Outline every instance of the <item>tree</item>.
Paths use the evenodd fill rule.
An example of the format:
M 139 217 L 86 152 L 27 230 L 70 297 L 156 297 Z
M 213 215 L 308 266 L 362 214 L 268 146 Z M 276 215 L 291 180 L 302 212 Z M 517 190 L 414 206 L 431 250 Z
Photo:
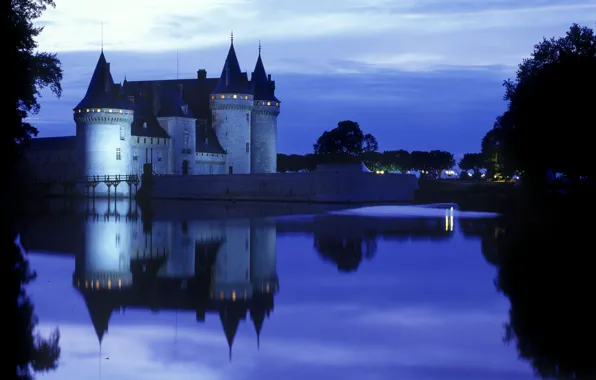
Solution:
M 437 179 L 442 171 L 450 169 L 455 165 L 453 154 L 445 151 L 434 150 L 429 152 L 419 151 L 415 151 L 411 152 L 410 156 L 412 168 L 420 172 L 420 177 L 422 178 Z
M 386 151 L 382 153 L 382 163 L 384 170 L 390 172 L 395 171 L 399 171 L 403 173 L 412 170 L 410 155 L 409 151 L 403 150 L 393 150 L 391 151 Z
M 466 153 L 459 162 L 458 166 L 461 170 L 465 171 L 474 170 L 474 175 L 476 178 L 479 174 L 480 169 L 485 168 L 485 161 L 483 155 L 480 153 Z
M 350 158 L 360 158 L 363 153 L 376 151 L 379 148 L 375 137 L 370 134 L 364 134 L 360 128 L 359 124 L 355 121 L 340 121 L 337 127 L 329 131 L 325 131 L 317 140 L 313 147 L 315 155 L 330 157 L 341 160 L 350 160 Z
M 512 119 L 503 126 L 507 131 L 505 136 L 507 143 L 506 152 L 524 174 L 524 181 L 537 185 L 544 186 L 546 182 L 546 173 L 550 170 L 563 173 L 573 181 L 578 181 L 581 176 L 594 177 L 595 173 L 591 152 L 592 146 L 590 120 L 594 119 L 594 106 L 596 100 L 596 37 L 592 29 L 573 24 L 564 37 L 545 39 L 535 46 L 530 58 L 526 59 L 520 64 L 515 78 L 505 81 L 505 98 L 508 102 L 508 116 Z
M 37 51 L 36 37 L 42 32 L 43 28 L 33 27 L 33 20 L 38 19 L 48 6 L 55 6 L 52 0 L 12 0 L 5 3 L 2 40 L 4 44 L 2 58 L 8 74 L 5 84 L 3 104 L 5 117 L 0 140 L 3 154 L 6 185 L 3 190 L 7 193 L 2 198 L 2 227 L 1 243 L 3 273 L 6 273 L 11 284 L 3 294 L 2 304 L 11 320 L 6 322 L 14 336 L 8 360 L 3 360 L 3 372 L 12 378 L 27 379 L 32 378 L 32 370 L 36 372 L 50 370 L 56 367 L 60 352 L 59 345 L 59 335 L 57 331 L 47 340 L 33 333 L 37 322 L 32 305 L 23 286 L 35 278 L 35 273 L 30 270 L 28 262 L 16 242 L 18 234 L 17 213 L 23 202 L 23 186 L 27 181 L 19 175 L 19 166 L 23 161 L 24 153 L 32 135 L 37 135 L 37 129 L 26 121 L 27 117 L 37 113 L 39 108 L 38 98 L 43 87 L 49 87 L 54 94 L 60 97 L 61 89 L 62 69 L 56 55 Z
M 512 121 L 510 112 L 506 112 L 497 118 L 492 128 L 483 138 L 481 144 L 481 154 L 484 160 L 484 164 L 487 171 L 487 177 L 492 178 L 511 178 L 518 169 L 515 161 L 511 154 L 510 143 L 511 145 Z

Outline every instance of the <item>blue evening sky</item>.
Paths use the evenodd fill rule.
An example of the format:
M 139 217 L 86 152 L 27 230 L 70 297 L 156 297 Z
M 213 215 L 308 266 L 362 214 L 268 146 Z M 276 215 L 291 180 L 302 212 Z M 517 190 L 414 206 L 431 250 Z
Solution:
M 175 79 L 195 77 L 198 69 L 206 69 L 209 77 L 219 76 L 230 42 L 230 31 L 234 30 L 234 41 L 243 71 L 252 71 L 256 62 L 258 41 L 262 41 L 264 66 L 276 81 L 278 97 L 282 100 L 282 112 L 279 118 L 278 149 L 280 153 L 307 153 L 320 133 L 336 126 L 338 121 L 349 119 L 359 122 L 364 131 L 376 135 L 381 150 L 393 149 L 448 150 L 458 155 L 479 150 L 480 140 L 504 108 L 502 81 L 514 75 L 517 64 L 531 53 L 534 44 L 546 37 L 563 35 L 573 22 L 592 27 L 596 18 L 596 3 L 586 0 L 313 0 L 291 1 L 255 0 L 84 0 L 56 0 L 56 9 L 48 10 L 39 23 L 47 26 L 39 39 L 41 50 L 58 53 L 64 69 L 63 96 L 59 101 L 44 91 L 41 102 L 42 111 L 32 119 L 43 137 L 76 134 L 71 110 L 83 96 L 100 52 L 103 20 L 104 49 L 115 80 Z

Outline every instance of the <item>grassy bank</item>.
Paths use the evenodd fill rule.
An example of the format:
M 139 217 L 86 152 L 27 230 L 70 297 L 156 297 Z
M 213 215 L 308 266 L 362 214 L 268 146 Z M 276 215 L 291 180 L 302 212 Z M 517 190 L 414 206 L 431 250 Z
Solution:
M 514 201 L 519 192 L 519 188 L 514 183 L 492 182 L 480 182 L 449 180 L 427 180 L 421 179 L 419 182 L 419 189 L 416 193 L 415 198 L 415 203 L 456 203 L 464 210 L 502 212 L 507 205 Z

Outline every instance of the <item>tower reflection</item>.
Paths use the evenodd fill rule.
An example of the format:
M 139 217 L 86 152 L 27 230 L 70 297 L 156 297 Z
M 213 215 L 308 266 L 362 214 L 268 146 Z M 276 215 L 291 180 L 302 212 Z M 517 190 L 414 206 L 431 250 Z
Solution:
M 73 284 L 84 298 L 100 344 L 108 331 L 110 318 L 114 312 L 123 312 L 128 308 L 144 308 L 154 310 L 186 310 L 195 312 L 197 321 L 203 322 L 208 314 L 218 314 L 228 343 L 230 359 L 234 340 L 240 321 L 251 318 L 256 334 L 257 345 L 260 345 L 260 334 L 265 320 L 274 309 L 274 295 L 280 290 L 276 269 L 276 223 L 269 219 L 226 219 L 170 221 L 141 219 L 141 214 L 133 203 L 122 201 L 115 205 L 105 200 L 97 200 L 85 209 L 85 218 L 80 223 L 80 247 L 76 255 Z

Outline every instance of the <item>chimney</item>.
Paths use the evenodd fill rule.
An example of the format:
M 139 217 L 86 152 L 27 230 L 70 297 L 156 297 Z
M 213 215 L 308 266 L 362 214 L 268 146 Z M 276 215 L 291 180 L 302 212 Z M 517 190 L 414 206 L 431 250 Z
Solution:
M 178 84 L 179 94 L 181 99 L 183 99 L 183 84 Z
M 106 63 L 105 65 L 104 72 L 104 92 L 110 92 L 111 88 L 111 84 L 110 77 L 111 77 L 110 72 L 110 63 Z
M 207 74 L 205 69 L 199 69 L 197 72 L 197 79 L 201 80 L 205 80 L 207 75 Z
M 271 74 L 268 74 L 268 81 L 271 82 L 272 78 L 271 79 Z

